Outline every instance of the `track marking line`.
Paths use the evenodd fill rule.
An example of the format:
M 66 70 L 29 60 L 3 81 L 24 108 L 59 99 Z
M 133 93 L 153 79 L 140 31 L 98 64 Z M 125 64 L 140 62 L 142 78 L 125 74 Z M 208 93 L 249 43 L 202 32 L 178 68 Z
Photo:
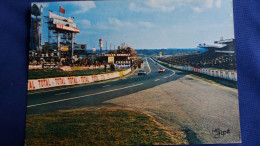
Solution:
M 161 79 L 155 79 L 157 80 L 153 80 L 155 81 L 159 81 Z
M 50 104 L 52 103 L 56 103 L 60 102 L 67 101 L 71 100 L 76 99 L 87 97 L 95 95 L 98 95 L 106 93 L 120 90 L 129 88 L 142 85 L 144 83 L 138 83 L 140 84 L 135 84 L 133 85 L 120 88 L 106 91 L 101 92 L 97 93 L 90 94 L 86 95 L 78 96 L 65 99 L 64 99 L 53 101 L 41 103 L 27 106 L 27 108 L 33 107 L 37 106 Z
M 108 87 L 112 85 L 104 85 L 106 86 L 101 86 L 104 87 Z
M 61 93 L 53 94 L 57 96 L 60 95 L 67 94 L 71 92 L 63 92 L 65 93 Z
M 151 71 L 151 69 L 147 59 L 146 57 L 146 62 L 148 66 L 149 70 L 150 71 L 146 74 L 149 74 Z

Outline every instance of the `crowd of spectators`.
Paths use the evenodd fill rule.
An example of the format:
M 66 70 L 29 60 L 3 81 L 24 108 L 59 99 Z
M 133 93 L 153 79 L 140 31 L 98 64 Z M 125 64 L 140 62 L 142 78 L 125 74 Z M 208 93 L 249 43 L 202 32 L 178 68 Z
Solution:
M 203 68 L 214 68 L 219 69 L 236 70 L 236 63 L 235 54 L 219 53 L 215 52 L 215 50 L 209 50 L 205 52 L 200 54 L 189 55 L 177 56 L 173 56 L 165 58 L 159 58 L 159 60 L 164 61 L 168 63 L 177 65 L 188 66 Z

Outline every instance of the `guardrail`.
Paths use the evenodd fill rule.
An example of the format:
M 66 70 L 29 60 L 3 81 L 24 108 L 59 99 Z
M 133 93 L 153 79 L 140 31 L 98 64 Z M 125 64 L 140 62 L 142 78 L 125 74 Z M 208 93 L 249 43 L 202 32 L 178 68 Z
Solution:
M 105 80 L 111 79 L 123 76 L 131 72 L 131 68 L 128 69 L 124 71 L 116 72 L 112 73 L 95 75 L 86 76 L 82 76 L 64 77 L 48 78 L 42 79 L 28 80 L 28 85 L 27 89 L 30 90 L 34 90 L 47 88 L 54 87 L 70 85 L 82 84 Z
M 222 70 L 213 69 L 203 68 L 199 68 L 188 66 L 182 66 L 169 64 L 165 62 L 160 61 L 156 59 L 152 58 L 154 60 L 159 63 L 160 63 L 169 67 L 175 68 L 181 70 L 194 72 L 204 74 L 211 76 L 225 79 L 235 81 L 237 81 L 237 72 L 226 71 Z

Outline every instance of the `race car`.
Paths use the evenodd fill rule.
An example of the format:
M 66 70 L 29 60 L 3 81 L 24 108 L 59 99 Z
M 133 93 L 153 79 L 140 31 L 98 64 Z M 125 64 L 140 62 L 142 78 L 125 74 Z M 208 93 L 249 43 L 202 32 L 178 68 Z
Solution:
M 147 74 L 144 70 L 140 70 L 138 73 L 138 76 L 142 75 L 146 75 Z
M 165 72 L 165 69 L 160 69 L 159 68 L 158 73 Z

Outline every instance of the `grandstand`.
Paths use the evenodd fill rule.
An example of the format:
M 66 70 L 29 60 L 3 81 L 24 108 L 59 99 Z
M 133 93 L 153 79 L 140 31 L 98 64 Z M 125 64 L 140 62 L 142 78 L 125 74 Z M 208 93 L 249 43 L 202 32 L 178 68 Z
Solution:
M 215 43 L 220 44 L 223 46 L 221 47 L 214 47 L 206 48 L 208 51 L 199 54 L 180 56 L 174 56 L 163 58 L 157 58 L 160 60 L 171 64 L 185 66 L 189 66 L 201 68 L 212 68 L 219 69 L 232 70 L 236 70 L 236 62 L 234 44 L 234 39 L 227 39 L 229 40 L 225 40 L 215 41 Z

